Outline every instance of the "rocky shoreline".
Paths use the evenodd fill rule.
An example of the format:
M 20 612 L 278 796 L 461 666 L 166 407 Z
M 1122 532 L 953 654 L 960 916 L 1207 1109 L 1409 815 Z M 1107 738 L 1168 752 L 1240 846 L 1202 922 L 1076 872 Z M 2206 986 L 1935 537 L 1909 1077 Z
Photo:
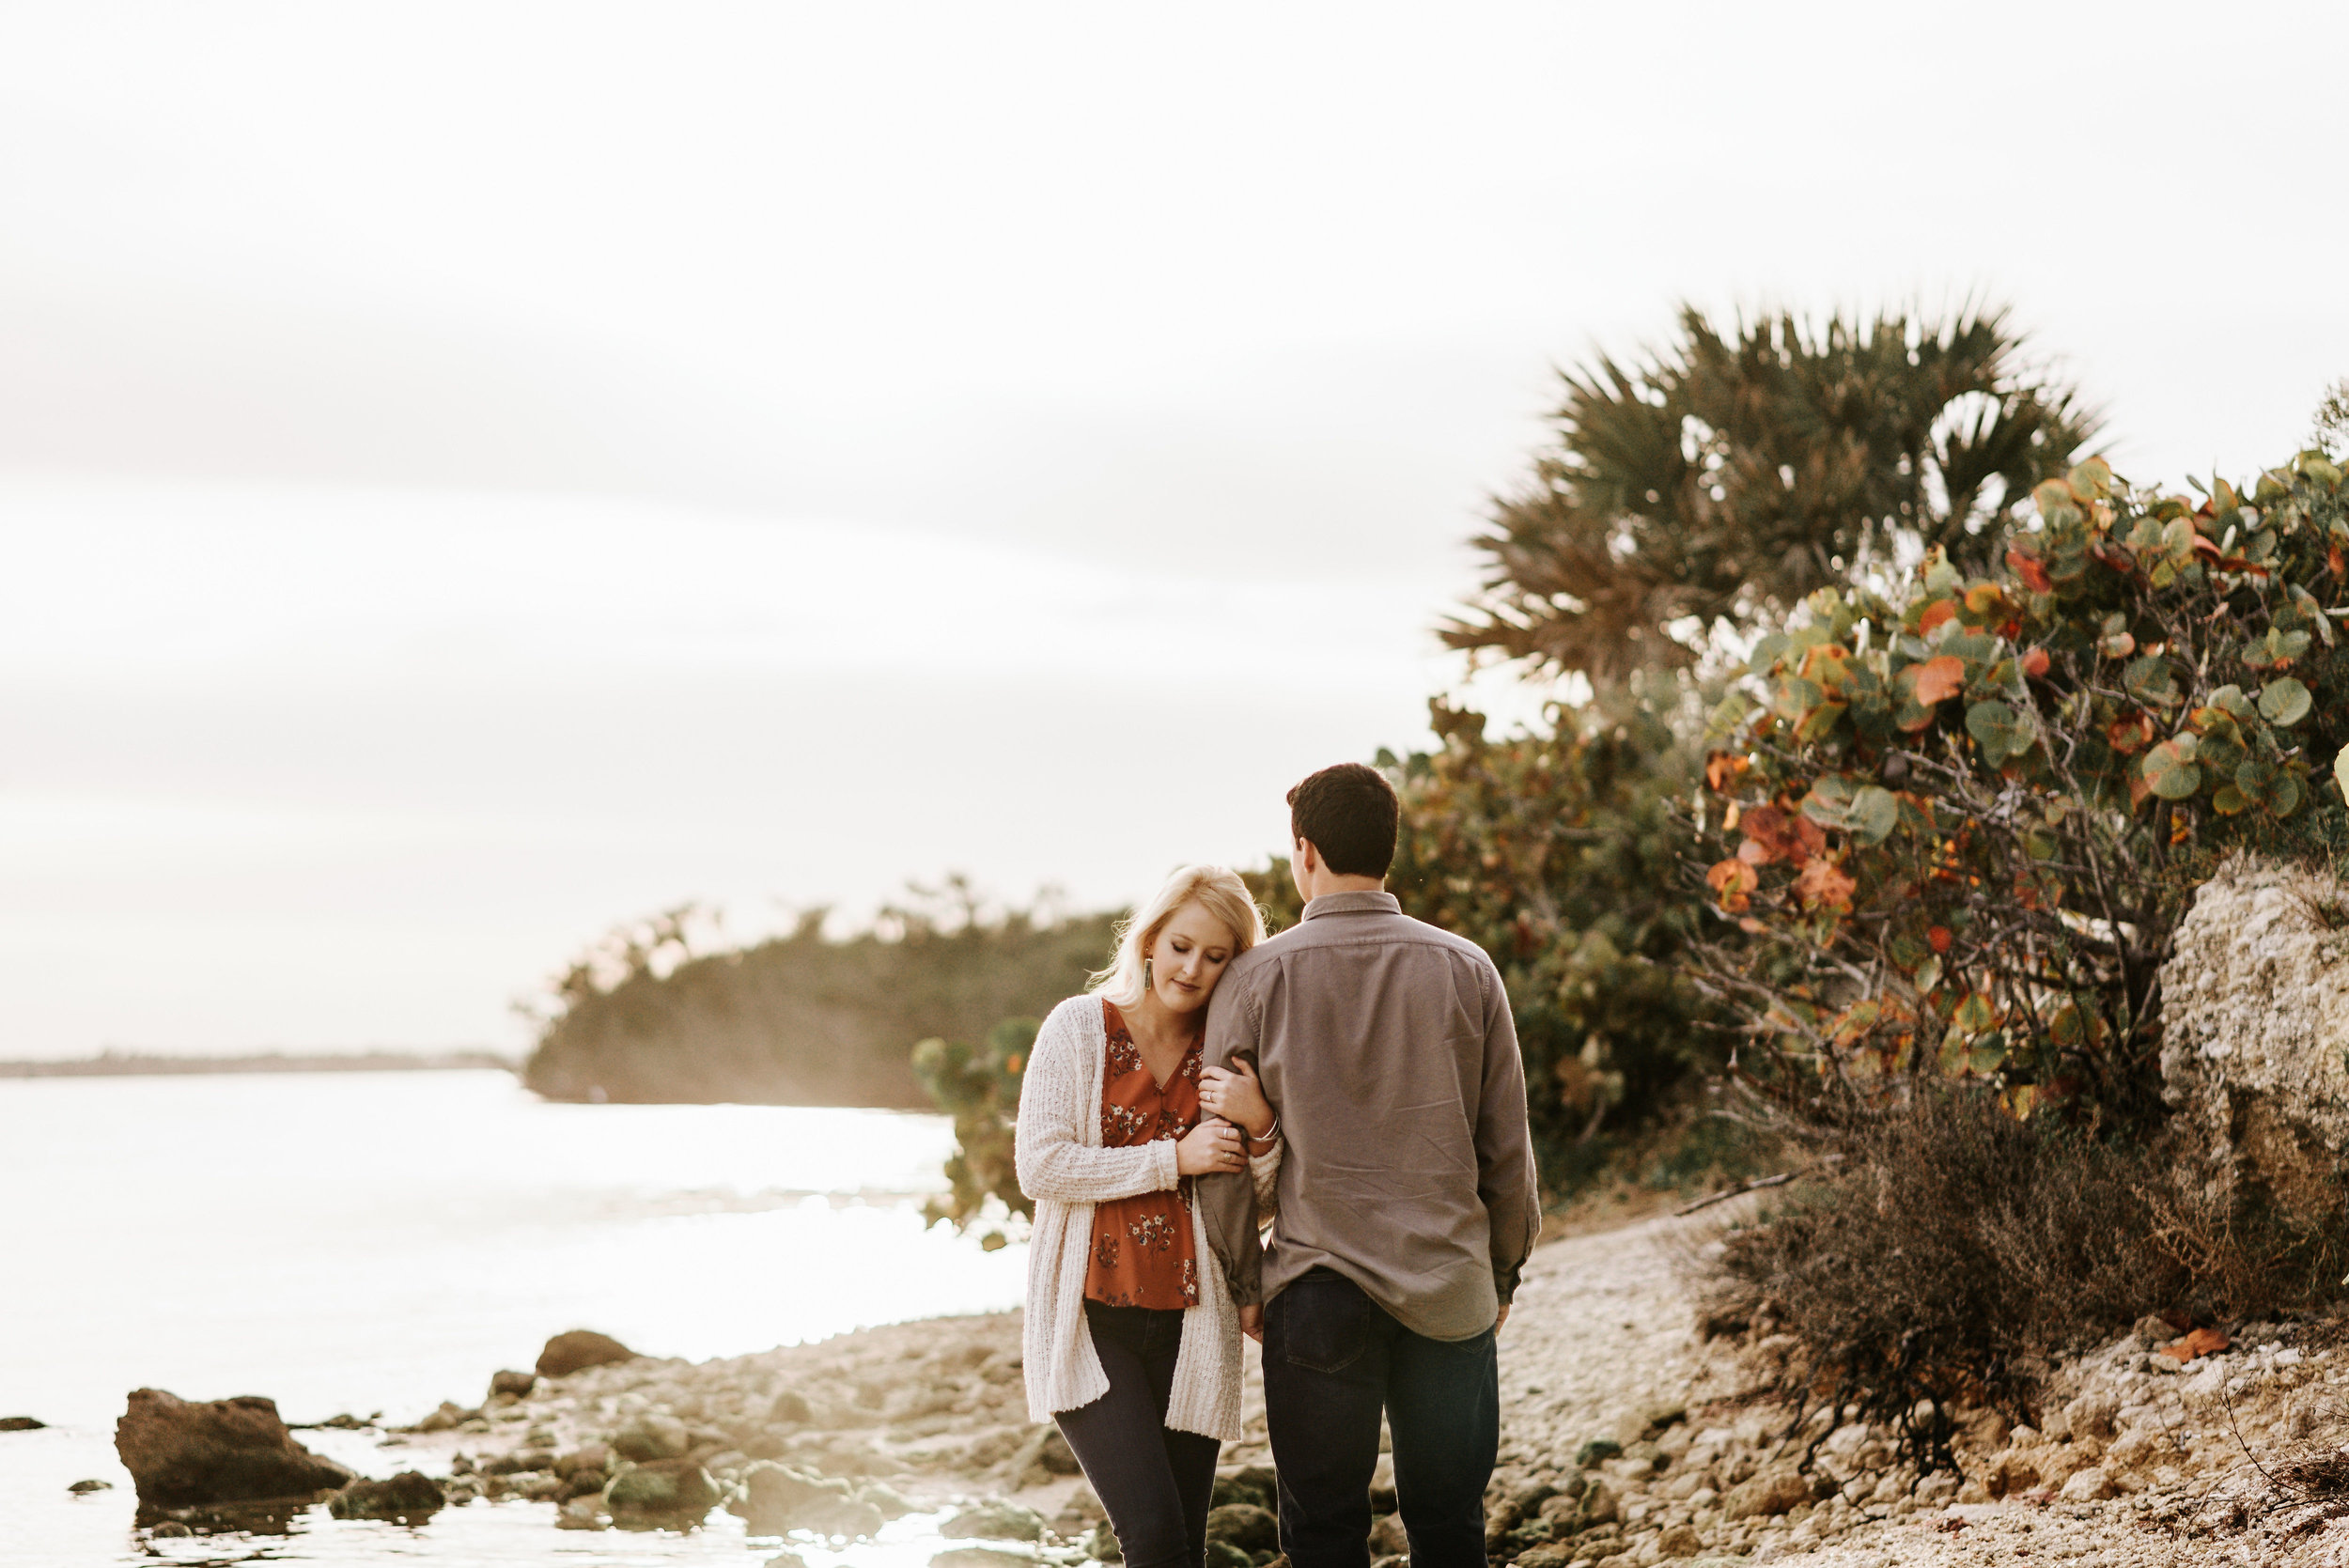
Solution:
M 1684 1282 L 1685 1263 L 1705 1241 L 1693 1221 L 1660 1220 L 1545 1245 L 1534 1256 L 1502 1343 L 1503 1451 L 1489 1499 L 1491 1559 L 1530 1568 L 1784 1561 L 1886 1566 L 2039 1557 L 2115 1564 L 2339 1561 L 2348 1545 L 2349 1461 L 2340 1447 L 2349 1360 L 2338 1337 L 2310 1325 L 2234 1325 L 2193 1338 L 2155 1318 L 2051 1374 L 2038 1428 L 1975 1411 L 1953 1436 L 1958 1470 L 1922 1476 L 1898 1459 L 1892 1435 L 1820 1410 L 1799 1424 L 1760 1392 L 1788 1347 L 1767 1320 L 1704 1340 Z M 639 1357 L 597 1336 L 558 1335 L 542 1373 L 500 1372 L 478 1405 L 453 1403 L 380 1441 L 390 1480 L 352 1482 L 327 1499 L 336 1516 L 422 1520 L 443 1506 L 552 1503 L 555 1529 L 688 1529 L 720 1507 L 740 1516 L 755 1548 L 781 1554 L 848 1543 L 916 1513 L 935 1521 L 935 1568 L 1065 1568 L 1114 1556 L 1114 1545 L 1057 1433 L 1026 1420 L 1017 1312 L 910 1323 L 702 1364 Z M 1277 1556 L 1276 1504 L 1252 1347 L 1244 1439 L 1225 1450 L 1209 1568 L 1266 1568 Z M 1382 1461 L 1373 1545 L 1381 1568 L 1402 1568 L 1406 1544 Z M 217 1508 L 161 1504 L 141 1514 L 157 1535 L 235 1527 Z

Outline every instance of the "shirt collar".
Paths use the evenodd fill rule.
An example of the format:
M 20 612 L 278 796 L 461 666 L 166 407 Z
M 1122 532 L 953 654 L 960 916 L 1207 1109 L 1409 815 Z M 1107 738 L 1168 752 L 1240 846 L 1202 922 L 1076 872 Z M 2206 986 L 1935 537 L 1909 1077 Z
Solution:
M 1399 900 L 1394 894 L 1385 892 L 1345 892 L 1321 895 L 1310 901 L 1304 908 L 1302 919 L 1307 920 L 1328 915 L 1363 913 L 1381 913 L 1397 914 L 1401 912 Z

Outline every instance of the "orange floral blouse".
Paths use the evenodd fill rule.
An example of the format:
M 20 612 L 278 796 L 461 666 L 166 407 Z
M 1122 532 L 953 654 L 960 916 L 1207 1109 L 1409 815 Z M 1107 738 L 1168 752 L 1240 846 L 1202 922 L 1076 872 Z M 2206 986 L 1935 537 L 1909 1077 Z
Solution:
M 1191 1217 L 1192 1181 L 1184 1176 L 1174 1190 L 1152 1191 L 1095 1205 L 1093 1250 L 1084 1294 L 1086 1298 L 1112 1306 L 1179 1310 L 1199 1304 L 1199 1287 Z M 1195 1039 L 1162 1088 L 1153 1078 L 1118 1008 L 1103 1000 L 1107 1047 L 1101 1106 L 1102 1146 L 1116 1148 L 1183 1137 L 1199 1124 L 1203 1039 Z

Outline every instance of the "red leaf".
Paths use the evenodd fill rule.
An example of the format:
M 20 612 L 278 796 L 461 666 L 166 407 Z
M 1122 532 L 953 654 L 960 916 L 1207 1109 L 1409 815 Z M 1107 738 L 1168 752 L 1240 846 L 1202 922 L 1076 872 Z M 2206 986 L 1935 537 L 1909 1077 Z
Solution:
M 2204 1355 L 2226 1350 L 2230 1347 L 2230 1342 L 2224 1333 L 2215 1328 L 2206 1327 L 2196 1329 L 2161 1350 L 2161 1354 L 2184 1365 Z
M 1708 885 L 1717 893 L 1726 896 L 1735 893 L 1749 892 L 1758 885 L 1758 877 L 1750 866 L 1736 859 L 1728 859 L 1718 862 L 1709 869 L 1706 877 Z
M 1759 806 L 1747 811 L 1740 819 L 1740 829 L 1748 842 L 1739 851 L 1740 858 L 1756 864 L 1770 864 L 1781 860 L 1799 865 L 1825 847 L 1824 831 L 1815 824 L 1773 806 Z M 1758 847 L 1760 859 L 1745 854 L 1748 847 Z
M 1917 702 L 1921 706 L 1930 706 L 1960 693 L 1964 684 L 1964 666 L 1962 660 L 1952 655 L 1942 655 L 1928 660 L 1919 667 L 1914 689 Z
M 1952 941 L 1952 935 L 1947 927 L 1937 924 L 1929 928 L 1927 934 L 1928 943 L 1937 955 L 1947 955 Z
M 1797 893 L 1806 906 L 1832 905 L 1840 907 L 1847 905 L 1857 886 L 1855 879 L 1831 862 L 1822 857 L 1811 860 L 1804 867 L 1796 884 Z
M 2044 648 L 2031 648 L 2023 657 L 2021 662 L 2025 675 L 2031 678 L 2044 677 L 2050 665 L 2049 656 Z
M 1919 629 L 1920 635 L 1929 635 L 1939 626 L 1957 617 L 1957 608 L 1952 600 L 1942 599 L 1934 602 L 1926 608 L 1920 618 Z
M 2047 593 L 2052 591 L 2052 581 L 2045 567 L 2036 557 L 2011 548 L 2005 554 L 2006 563 L 2033 593 Z

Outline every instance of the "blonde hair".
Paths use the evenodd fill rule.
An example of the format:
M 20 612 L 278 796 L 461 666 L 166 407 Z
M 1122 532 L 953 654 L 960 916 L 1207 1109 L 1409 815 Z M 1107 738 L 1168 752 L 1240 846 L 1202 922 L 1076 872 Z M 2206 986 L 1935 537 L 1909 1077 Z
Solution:
M 1151 949 L 1168 923 L 1186 906 L 1195 903 L 1233 932 L 1235 957 L 1266 937 L 1264 916 L 1237 873 L 1220 865 L 1186 865 L 1174 872 L 1150 900 L 1118 926 L 1118 946 L 1110 967 L 1092 974 L 1090 990 L 1121 1008 L 1138 1005 L 1145 991 L 1145 965 Z

